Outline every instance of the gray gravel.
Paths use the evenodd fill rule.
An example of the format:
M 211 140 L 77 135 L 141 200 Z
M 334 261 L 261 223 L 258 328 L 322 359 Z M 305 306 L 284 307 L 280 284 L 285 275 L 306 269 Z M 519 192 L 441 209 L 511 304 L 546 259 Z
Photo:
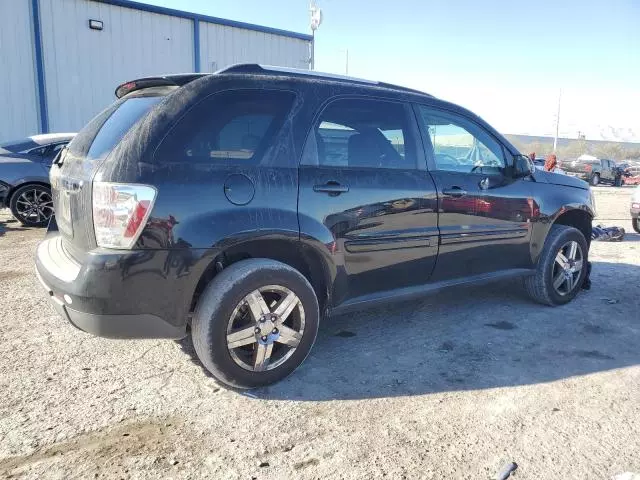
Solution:
M 438 478 L 492 479 L 510 461 L 518 463 L 517 479 L 609 479 L 627 472 L 640 472 L 640 235 L 629 234 L 624 243 L 595 243 L 592 249 L 593 287 L 570 305 L 555 309 L 532 304 L 513 282 L 450 292 L 419 301 L 325 320 L 311 355 L 300 369 L 279 385 L 244 394 L 222 389 L 201 369 L 189 341 L 119 341 L 94 338 L 71 327 L 53 313 L 33 273 L 33 255 L 43 231 L 20 228 L 5 212 L 0 212 L 0 283 L 2 315 L 0 322 L 0 477 L 8 478 Z M 631 231 L 628 210 L 631 189 L 595 188 L 600 217 Z

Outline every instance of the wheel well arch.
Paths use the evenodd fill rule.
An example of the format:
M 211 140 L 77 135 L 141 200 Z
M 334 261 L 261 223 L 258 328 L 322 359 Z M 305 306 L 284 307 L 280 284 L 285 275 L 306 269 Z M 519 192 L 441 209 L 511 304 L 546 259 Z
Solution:
M 34 185 L 38 185 L 46 187 L 50 189 L 51 188 L 50 184 L 42 181 L 33 180 L 31 181 L 27 181 L 16 185 L 11 188 L 7 194 L 4 200 L 6 206 L 9 207 L 10 205 L 11 198 L 16 191 L 21 188 L 25 186 Z
M 321 254 L 314 249 L 296 240 L 285 240 L 261 239 L 248 241 L 227 248 L 213 259 L 201 275 L 193 292 L 190 305 L 190 312 L 194 311 L 200 296 L 206 287 L 221 270 L 239 261 L 254 258 L 264 258 L 281 262 L 299 271 L 309 282 L 315 291 L 321 312 L 327 308 L 329 301 L 331 282 L 325 262 Z
M 588 245 L 591 243 L 592 224 L 593 216 L 584 210 L 576 209 L 572 209 L 564 212 L 557 217 L 553 223 L 554 224 L 569 226 L 576 228 L 583 233 Z

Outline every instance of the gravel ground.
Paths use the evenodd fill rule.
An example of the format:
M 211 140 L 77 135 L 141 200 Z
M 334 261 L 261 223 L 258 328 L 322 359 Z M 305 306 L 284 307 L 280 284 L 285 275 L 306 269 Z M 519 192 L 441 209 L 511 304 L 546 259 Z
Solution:
M 55 315 L 33 273 L 33 256 L 43 231 L 22 228 L 0 211 L 0 393 L 0 477 L 9 478 L 439 478 L 492 479 L 506 462 L 518 463 L 517 479 L 608 479 L 626 472 L 640 472 L 640 235 L 630 233 L 623 243 L 593 243 L 593 288 L 568 306 L 555 309 L 532 304 L 517 286 L 508 283 L 450 292 L 415 302 L 325 320 L 311 355 L 300 369 L 279 385 L 242 394 L 220 388 L 196 362 L 190 341 L 120 341 L 95 338 L 73 328 Z M 628 212 L 631 189 L 595 188 L 601 222 L 631 228 Z

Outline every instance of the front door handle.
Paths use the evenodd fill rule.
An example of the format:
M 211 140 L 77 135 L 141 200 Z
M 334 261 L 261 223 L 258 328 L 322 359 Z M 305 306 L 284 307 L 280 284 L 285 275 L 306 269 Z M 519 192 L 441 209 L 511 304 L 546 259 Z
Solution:
M 446 196 L 458 198 L 467 195 L 467 192 L 461 188 L 457 186 L 454 186 L 448 189 L 444 189 L 442 193 Z
M 329 193 L 330 196 L 336 196 L 349 191 L 349 187 L 346 185 L 342 185 L 339 183 L 334 181 L 330 181 L 322 185 L 314 185 L 313 190 L 316 192 L 320 192 Z

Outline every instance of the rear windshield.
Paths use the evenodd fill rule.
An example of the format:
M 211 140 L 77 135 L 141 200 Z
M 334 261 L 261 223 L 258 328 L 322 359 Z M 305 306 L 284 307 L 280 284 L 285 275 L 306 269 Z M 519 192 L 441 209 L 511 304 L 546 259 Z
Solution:
M 40 145 L 30 139 L 26 140 L 22 140 L 17 140 L 0 143 L 0 152 L 20 153 Z
M 107 156 L 119 142 L 130 128 L 148 112 L 151 108 L 162 100 L 165 96 L 139 96 L 119 100 L 98 115 L 83 128 L 69 145 L 69 151 L 74 155 L 83 157 L 89 161 L 101 160 Z

